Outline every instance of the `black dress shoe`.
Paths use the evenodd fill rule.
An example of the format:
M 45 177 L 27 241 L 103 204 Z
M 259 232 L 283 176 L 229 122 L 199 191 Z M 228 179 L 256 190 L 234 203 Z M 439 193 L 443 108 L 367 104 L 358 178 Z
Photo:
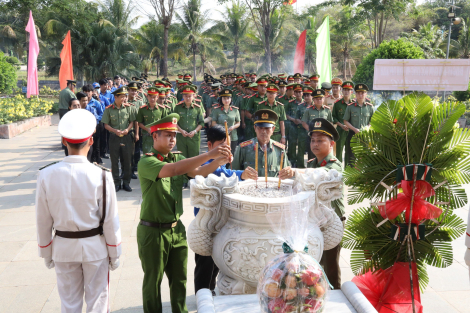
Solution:
M 109 159 L 109 156 L 106 154 L 105 154 L 101 156 L 102 157 L 100 158 Z
M 123 179 L 123 171 L 119 177 L 121 179 Z
M 100 158 L 97 163 L 99 164 L 103 164 L 103 160 Z
M 115 191 L 117 192 L 121 189 L 121 185 L 115 185 Z
M 132 173 L 131 179 L 132 178 L 133 179 L 137 179 L 137 177 L 135 173 Z
M 127 184 L 123 184 L 123 187 L 122 188 L 126 191 L 131 192 L 132 190 L 132 188 Z

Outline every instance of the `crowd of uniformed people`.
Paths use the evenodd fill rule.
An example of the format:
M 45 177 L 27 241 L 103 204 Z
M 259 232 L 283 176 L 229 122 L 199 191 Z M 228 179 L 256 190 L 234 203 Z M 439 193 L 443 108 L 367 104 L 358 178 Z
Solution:
M 199 88 L 193 83 L 191 74 L 178 75 L 175 86 L 166 78 L 149 82 L 145 73 L 128 81 L 118 76 L 83 86 L 80 92 L 75 92 L 76 82 L 70 79 L 60 94 L 59 113 L 60 117 L 59 130 L 66 156 L 63 161 L 45 167 L 39 174 L 37 208 L 39 253 L 50 269 L 55 265 L 63 312 L 81 312 L 84 294 L 90 312 L 107 312 L 108 285 L 103 282 L 108 271 L 118 267 L 121 250 L 120 233 L 116 194 L 119 190 L 131 191 L 130 181 L 138 177 L 142 188 L 142 199 L 140 221 L 137 231 L 138 248 L 144 274 L 142 292 L 144 312 L 162 312 L 160 285 L 164 274 L 169 278 L 172 312 L 186 312 L 186 270 L 188 250 L 185 229 L 179 218 L 183 212 L 182 192 L 191 177 L 198 175 L 236 175 L 241 179 L 256 179 L 267 171 L 269 177 L 292 178 L 296 169 L 321 167 L 342 171 L 354 158 L 350 144 L 352 136 L 370 123 L 374 109 L 367 96 L 368 86 L 335 78 L 319 85 L 320 75 L 265 75 L 228 73 L 216 78 L 206 73 Z M 211 257 L 196 255 L 195 284 L 196 291 L 202 288 L 214 289 L 218 270 Z M 324 252 L 321 262 L 334 289 L 340 287 L 339 246 Z M 344 203 L 341 199 L 331 204 L 344 223 Z M 205 132 L 209 152 L 200 153 L 201 135 Z M 102 158 L 111 158 L 111 171 L 102 167 Z M 80 206 L 83 216 L 79 219 L 73 218 Z M 254 163 L 258 153 L 258 172 Z M 78 185 L 88 187 L 73 189 Z

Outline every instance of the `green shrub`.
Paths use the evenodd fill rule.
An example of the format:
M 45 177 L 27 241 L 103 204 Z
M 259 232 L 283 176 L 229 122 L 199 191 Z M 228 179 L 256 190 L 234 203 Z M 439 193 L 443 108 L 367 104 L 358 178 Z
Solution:
M 5 56 L 3 52 L 0 52 L 0 93 L 11 93 L 13 89 L 17 84 L 17 81 L 16 66 L 14 66 L 8 62 L 7 61 Z
M 459 101 L 466 101 L 470 100 L 470 82 L 468 88 L 466 91 L 454 91 L 453 94 L 455 98 Z

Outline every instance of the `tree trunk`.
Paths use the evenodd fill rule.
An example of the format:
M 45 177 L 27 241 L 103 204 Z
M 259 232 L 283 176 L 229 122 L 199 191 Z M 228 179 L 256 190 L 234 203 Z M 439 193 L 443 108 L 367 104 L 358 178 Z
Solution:
M 164 28 L 163 45 L 163 65 L 161 69 L 161 73 L 163 76 L 164 77 L 168 77 L 168 40 L 169 28 L 171 20 L 170 21 L 164 24 Z
M 347 54 L 347 42 L 343 53 L 343 77 L 345 81 L 347 79 L 346 74 L 346 70 Z
M 193 78 L 194 82 L 197 82 L 196 69 L 196 49 L 193 48 Z
M 269 24 L 264 26 L 264 35 L 265 43 L 264 41 L 265 49 L 265 70 L 267 73 L 271 73 L 271 50 L 269 38 L 270 30 L 270 26 Z
M 238 54 L 239 52 L 238 45 L 236 45 L 235 44 L 233 53 L 234 55 L 234 63 L 233 72 L 236 73 L 237 71 L 237 64 Z

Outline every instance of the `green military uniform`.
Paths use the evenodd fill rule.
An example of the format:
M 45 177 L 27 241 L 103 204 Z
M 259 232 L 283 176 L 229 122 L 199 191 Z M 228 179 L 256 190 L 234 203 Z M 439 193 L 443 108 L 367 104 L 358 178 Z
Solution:
M 221 126 L 225 126 L 225 121 L 227 121 L 227 126 L 230 127 L 240 122 L 240 115 L 239 110 L 237 107 L 230 105 L 229 110 L 225 111 L 223 106 L 215 108 L 213 108 L 211 115 L 212 121 Z M 236 129 L 230 133 L 231 148 L 233 154 L 238 143 L 238 135 Z M 222 97 L 227 96 L 225 97 L 230 97 L 231 91 L 228 89 L 226 89 L 221 92 Z
M 302 122 L 308 125 L 313 119 L 318 118 L 323 118 L 327 120 L 331 123 L 333 123 L 332 113 L 330 108 L 326 105 L 322 105 L 320 109 L 316 108 L 315 104 L 311 104 L 304 113 L 301 119 Z M 303 93 L 310 92 L 305 90 L 310 90 L 313 94 L 311 95 L 315 98 L 323 98 L 325 94 L 325 91 L 321 89 L 317 89 L 314 91 L 312 87 L 304 87 Z M 314 158 L 313 152 L 308 148 L 308 159 Z
M 144 274 L 142 288 L 143 308 L 145 313 L 162 313 L 162 307 L 160 286 L 165 272 L 169 281 L 172 312 L 187 313 L 186 300 L 187 263 L 188 251 L 185 228 L 183 224 L 179 219 L 183 212 L 183 203 L 182 194 L 184 175 L 165 178 L 157 178 L 165 164 L 172 163 L 183 160 L 184 156 L 178 153 L 170 153 L 166 156 L 152 148 L 151 152 L 144 155 L 138 165 L 138 171 L 142 192 L 142 200 L 140 217 L 141 221 L 137 229 L 138 252 Z M 177 114 L 171 114 L 166 118 L 171 118 Z
M 343 121 L 344 114 L 348 105 L 352 100 L 351 99 L 348 103 L 342 98 L 335 102 L 333 109 L 332 115 L 333 119 L 333 124 L 337 124 L 339 121 L 342 125 L 344 120 Z M 339 139 L 336 143 L 336 156 L 338 160 L 342 163 L 343 159 L 342 155 L 343 153 L 344 147 L 348 133 L 348 132 L 344 130 L 338 125 L 336 129 L 339 135 Z
M 371 119 L 374 112 L 374 108 L 372 104 L 366 101 L 362 106 L 355 102 L 350 103 L 346 109 L 345 113 L 343 117 L 343 121 L 348 121 L 351 125 L 360 130 L 364 127 L 370 124 Z M 353 162 L 354 156 L 350 144 L 351 140 L 355 133 L 350 129 L 345 144 L 345 164 L 349 165 Z M 368 91 L 367 85 L 363 84 L 359 84 L 355 86 L 355 91 Z
M 258 141 L 257 137 L 239 144 L 235 151 L 234 158 L 232 164 L 233 170 L 243 170 L 249 167 L 255 168 L 255 164 L 256 152 L 255 148 Z M 270 139 L 268 146 L 267 158 L 268 172 L 268 177 L 276 177 L 280 170 L 281 153 L 285 153 L 285 145 Z M 264 177 L 265 173 L 264 155 L 264 151 L 261 146 L 261 144 L 258 144 L 258 173 L 259 177 Z M 284 157 L 284 161 L 283 168 L 290 165 L 288 158 Z
M 70 88 L 66 87 L 59 93 L 59 104 L 58 109 L 59 107 L 60 118 L 68 111 L 69 103 L 71 99 L 76 99 L 76 95 L 74 93 Z M 77 82 L 68 80 L 67 82 L 70 83 L 74 84 Z
M 279 98 L 278 98 L 280 102 L 284 104 L 284 108 L 286 113 L 286 121 L 284 122 L 286 135 L 287 139 L 287 155 L 290 161 L 293 165 L 295 167 L 297 151 L 298 139 L 298 125 L 291 121 L 287 119 L 287 115 L 288 116 L 295 119 L 295 115 L 297 108 L 298 103 L 295 101 L 289 102 L 292 100 L 296 100 L 294 96 L 289 97 L 285 95 Z
M 131 177 L 131 160 L 134 149 L 134 139 L 130 131 L 128 134 L 121 137 L 113 133 L 110 133 L 109 142 L 109 146 L 110 152 L 112 173 L 115 185 L 120 187 L 121 183 L 121 179 L 119 176 L 119 162 L 121 163 L 121 167 L 123 172 L 123 176 L 122 180 L 123 184 L 129 184 Z M 128 127 L 130 123 L 136 121 L 136 113 L 134 108 L 128 104 L 122 104 L 119 108 L 114 102 L 112 105 L 106 108 L 101 121 L 115 129 L 123 131 Z M 114 95 L 119 95 L 121 91 L 127 93 L 126 87 L 122 87 L 114 91 Z
M 252 119 L 247 117 L 248 116 L 244 115 L 244 124 L 245 122 L 244 135 L 245 139 L 247 139 L 255 137 L 254 126 Z M 240 108 L 240 109 L 246 112 L 248 112 L 247 107 L 249 100 L 253 95 L 245 95 L 241 101 Z
M 267 165 L 264 161 L 264 151 L 262 145 L 258 144 L 258 151 L 256 151 L 256 143 L 258 143 L 258 138 L 251 139 L 242 143 L 236 148 L 232 165 L 233 170 L 243 170 L 249 167 L 256 169 L 256 154 L 258 154 L 258 175 L 262 178 L 265 174 L 265 169 L 267 166 L 268 176 L 271 177 L 276 177 L 280 170 L 280 164 L 281 154 L 285 152 L 285 145 L 270 139 L 267 145 Z M 278 118 L 277 113 L 268 109 L 257 110 L 253 116 L 255 127 L 274 127 L 275 123 Z M 283 168 L 291 165 L 287 157 L 284 157 Z
M 251 114 L 253 115 L 256 111 L 256 108 L 258 108 L 258 104 L 263 101 L 267 100 L 267 98 L 266 94 L 262 96 L 257 92 L 248 98 L 245 106 L 245 110 Z M 247 121 L 245 121 L 246 126 L 245 131 L 247 134 L 244 136 L 248 139 L 249 138 L 254 138 L 256 135 L 254 131 L 253 121 L 251 120 L 251 125 L 247 124 Z
M 329 250 L 324 251 L 320 262 L 331 284 L 333 285 L 334 289 L 341 289 L 341 270 L 339 264 L 341 245 L 339 245 Z M 340 174 L 343 172 L 343 168 L 342 164 L 334 155 L 332 151 L 322 160 L 315 158 L 308 161 L 307 166 L 309 168 L 323 168 L 328 171 L 333 169 L 337 170 Z M 319 118 L 312 121 L 313 125 L 310 125 L 311 134 L 317 131 L 331 136 L 334 141 L 337 142 L 339 138 L 339 134 L 331 123 L 324 119 Z M 344 192 L 343 197 L 332 201 L 331 205 L 344 224 L 345 219 L 343 216 L 345 212 L 344 205 Z
M 148 105 L 141 107 L 137 115 L 137 121 L 142 124 L 147 125 L 159 120 L 167 116 L 169 112 L 166 107 L 157 103 L 153 109 Z M 143 140 L 142 145 L 142 150 L 144 154 L 150 152 L 153 146 L 153 139 L 151 135 L 147 131 L 143 130 L 142 131 Z
M 176 106 L 173 113 L 177 113 L 180 117 L 178 124 L 180 128 L 188 132 L 195 130 L 198 125 L 204 126 L 204 112 L 200 105 L 193 101 L 189 108 L 186 105 L 182 100 Z M 200 141 L 200 137 L 201 135 L 199 130 L 192 138 L 186 137 L 179 133 L 177 135 L 177 146 L 178 148 L 186 158 L 193 157 L 199 155 Z M 186 90 L 189 87 L 185 87 Z
M 341 245 L 339 245 L 329 250 L 324 250 L 320 262 L 328 278 L 334 289 L 341 289 L 341 270 L 339 264 Z M 307 166 L 309 168 L 323 168 L 327 170 L 334 169 L 340 173 L 344 172 L 343 171 L 342 161 L 341 163 L 334 155 L 332 151 L 325 159 L 320 162 L 315 158 L 308 161 Z M 340 218 L 342 218 L 344 214 L 344 198 L 343 198 L 332 201 L 331 205 Z M 344 225 L 344 219 L 343 222 Z
M 286 119 L 286 114 L 284 106 L 281 102 L 275 101 L 274 104 L 270 105 L 267 100 L 258 103 L 257 108 L 256 106 L 255 112 L 262 109 L 268 109 L 273 111 L 277 113 L 279 118 L 276 122 L 274 131 L 272 137 L 271 135 L 272 140 L 279 142 L 281 141 L 282 136 L 280 126 L 280 121 L 281 121 L 285 122 L 287 118 Z
M 308 139 L 308 133 L 302 125 L 303 124 L 299 123 L 297 128 L 298 134 L 298 140 L 297 138 L 298 146 L 296 164 L 296 168 L 305 168 L 304 153 L 309 150 L 309 145 L 307 145 Z M 295 117 L 297 120 L 301 120 L 308 106 L 305 102 L 300 102 L 297 106 Z M 294 98 L 293 102 L 298 102 Z

